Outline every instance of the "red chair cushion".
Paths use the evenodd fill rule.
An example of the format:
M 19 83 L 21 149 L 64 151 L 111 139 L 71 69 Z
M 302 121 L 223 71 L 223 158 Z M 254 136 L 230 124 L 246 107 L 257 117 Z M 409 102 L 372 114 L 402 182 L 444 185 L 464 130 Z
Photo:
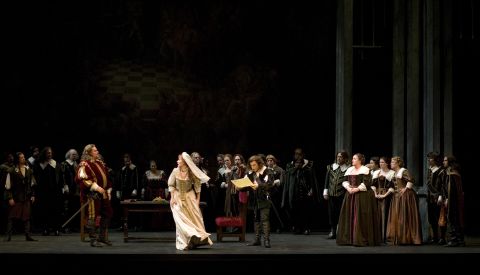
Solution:
M 239 227 L 243 226 L 243 220 L 240 218 L 242 217 L 217 217 L 215 220 L 217 226 L 224 227 Z

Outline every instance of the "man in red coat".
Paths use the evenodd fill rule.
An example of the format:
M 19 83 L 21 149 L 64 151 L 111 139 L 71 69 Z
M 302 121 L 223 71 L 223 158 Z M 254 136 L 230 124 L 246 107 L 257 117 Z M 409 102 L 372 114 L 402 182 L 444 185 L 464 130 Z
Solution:
M 94 144 L 88 144 L 84 148 L 76 178 L 78 184 L 79 184 L 82 203 L 84 204 L 88 202 L 87 212 L 88 218 L 87 226 L 89 230 L 91 246 L 96 247 L 113 244 L 106 238 L 106 231 L 109 225 L 113 212 L 111 205 L 111 198 L 112 184 L 108 178 L 107 168 L 99 156 L 99 152 Z M 100 233 L 98 236 L 98 229 L 100 229 Z

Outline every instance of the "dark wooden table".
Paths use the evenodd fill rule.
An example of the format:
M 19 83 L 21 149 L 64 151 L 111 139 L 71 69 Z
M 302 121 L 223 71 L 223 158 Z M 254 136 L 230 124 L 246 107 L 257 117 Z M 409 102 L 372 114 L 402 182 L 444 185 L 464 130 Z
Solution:
M 121 201 L 120 203 L 123 209 L 123 224 L 124 242 L 128 242 L 128 240 L 139 239 L 157 239 L 159 238 L 135 237 L 129 237 L 128 230 L 128 219 L 129 213 L 160 213 L 171 212 L 170 204 L 161 203 L 152 201 Z M 200 202 L 200 208 L 203 210 L 206 206 L 206 202 Z

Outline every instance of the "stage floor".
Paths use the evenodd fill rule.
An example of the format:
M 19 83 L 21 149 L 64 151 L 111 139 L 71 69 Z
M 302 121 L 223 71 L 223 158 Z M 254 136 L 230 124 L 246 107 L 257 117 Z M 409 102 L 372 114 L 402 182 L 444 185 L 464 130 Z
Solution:
M 81 242 L 78 233 L 66 234 L 59 236 L 34 236 L 39 242 L 25 242 L 23 234 L 12 235 L 12 242 L 0 242 L 0 255 L 3 261 L 21 263 L 25 260 L 35 270 L 54 260 L 78 265 L 78 261 L 103 260 L 110 262 L 107 269 L 136 270 L 150 270 L 146 267 L 161 265 L 166 270 L 176 270 L 176 263 L 187 269 L 194 269 L 197 263 L 202 262 L 214 263 L 219 268 L 228 268 L 233 262 L 243 262 L 248 266 L 257 266 L 257 270 L 280 271 L 292 264 L 342 264 L 352 260 L 367 263 L 371 261 L 388 264 L 398 261 L 412 263 L 417 263 L 426 256 L 433 256 L 436 261 L 454 261 L 461 264 L 472 264 L 472 259 L 480 259 L 480 237 L 466 237 L 466 247 L 446 247 L 435 245 L 407 246 L 389 246 L 365 247 L 337 246 L 334 240 L 327 240 L 325 232 L 314 232 L 310 235 L 294 235 L 289 233 L 271 234 L 271 249 L 261 246 L 253 247 L 245 245 L 254 238 L 253 234 L 247 234 L 247 242 L 243 243 L 234 240 L 221 242 L 216 242 L 216 234 L 211 235 L 214 245 L 187 251 L 179 251 L 175 249 L 175 232 L 130 232 L 128 236 L 156 238 L 152 239 L 123 241 L 123 232 L 112 231 L 109 236 L 114 245 L 97 248 L 90 246 L 89 242 Z M 240 265 L 234 268 L 238 271 L 247 268 Z

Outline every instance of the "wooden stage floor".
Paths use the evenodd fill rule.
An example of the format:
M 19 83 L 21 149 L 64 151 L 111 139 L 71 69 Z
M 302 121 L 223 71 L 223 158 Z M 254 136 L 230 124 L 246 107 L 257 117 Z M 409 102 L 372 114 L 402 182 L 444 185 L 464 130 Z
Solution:
M 350 263 L 356 262 L 366 266 L 371 261 L 387 265 L 400 262 L 408 264 L 421 263 L 425 257 L 432 257 L 435 262 L 445 263 L 452 262 L 464 265 L 470 265 L 480 260 L 480 237 L 466 237 L 467 247 L 446 247 L 435 245 L 407 246 L 389 246 L 365 247 L 337 246 L 334 240 L 327 240 L 325 232 L 313 232 L 309 236 L 286 233 L 271 235 L 272 248 L 254 247 L 235 241 L 216 242 L 216 234 L 212 234 L 213 246 L 204 247 L 188 251 L 179 251 L 175 249 L 175 232 L 130 232 L 131 237 L 147 237 L 152 239 L 123 241 L 123 233 L 112 230 L 109 236 L 114 246 L 96 248 L 90 246 L 89 242 L 81 242 L 78 233 L 66 234 L 59 236 L 34 236 L 39 242 L 25 242 L 23 234 L 12 235 L 12 241 L 6 242 L 0 241 L 0 256 L 3 263 L 21 264 L 25 261 L 29 265 L 24 267 L 33 271 L 50 270 L 51 265 L 60 261 L 77 266 L 82 262 L 99 261 L 109 264 L 96 267 L 96 270 L 149 271 L 152 266 L 168 271 L 177 271 L 182 268 L 196 270 L 199 264 L 206 263 L 215 266 L 215 270 L 223 270 L 222 274 L 233 265 L 235 271 L 249 270 L 254 267 L 254 271 L 275 271 L 281 272 L 290 266 L 327 265 L 339 265 L 343 268 L 355 268 Z M 247 234 L 247 243 L 253 239 L 253 234 Z M 65 274 L 83 273 L 76 269 Z

